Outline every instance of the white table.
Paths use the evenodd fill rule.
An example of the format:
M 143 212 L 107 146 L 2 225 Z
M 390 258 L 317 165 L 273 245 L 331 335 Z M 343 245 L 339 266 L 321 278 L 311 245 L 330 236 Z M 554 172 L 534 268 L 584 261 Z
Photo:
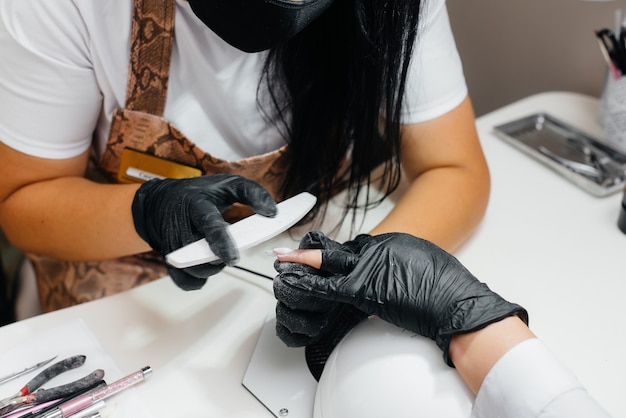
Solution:
M 492 174 L 492 192 L 490 204 L 483 223 L 475 234 L 457 254 L 460 259 L 474 274 L 507 299 L 519 303 L 529 311 L 531 329 L 552 348 L 574 372 L 592 395 L 615 417 L 626 418 L 626 364 L 623 360 L 626 329 L 622 321 L 626 280 L 626 236 L 616 227 L 622 193 L 603 198 L 591 196 L 495 136 L 492 131 L 494 126 L 521 117 L 544 111 L 598 138 L 602 138 L 602 132 L 595 122 L 598 101 L 590 97 L 568 93 L 543 93 L 524 99 L 481 117 L 477 122 L 481 140 Z
M 490 205 L 482 225 L 457 254 L 473 273 L 506 298 L 519 303 L 529 309 L 531 329 L 550 346 L 577 375 L 593 396 L 616 418 L 626 418 L 626 364 L 623 360 L 626 330 L 620 318 L 624 317 L 623 296 L 626 292 L 626 236 L 615 227 L 622 194 L 599 198 L 589 195 L 494 136 L 492 127 L 542 110 L 597 137 L 602 135 L 595 123 L 597 99 L 570 93 L 550 92 L 529 97 L 479 118 L 477 125 L 492 174 L 492 192 Z M 190 417 L 271 418 L 271 414 L 240 384 L 264 319 L 274 306 L 271 281 L 237 270 L 229 270 L 212 278 L 201 291 L 184 293 L 165 278 L 121 294 L 26 320 L 0 328 L 0 352 L 6 351 L 42 331 L 81 317 L 123 371 L 130 373 L 145 365 L 153 366 L 154 374 L 149 381 L 137 387 L 137 392 L 155 417 L 186 416 Z M 298 230 L 294 237 L 283 235 L 269 243 L 243 253 L 242 265 L 272 276 L 272 258 L 263 254 L 265 250 L 279 246 L 297 246 Z M 364 230 L 384 216 L 393 204 L 392 198 L 367 217 Z

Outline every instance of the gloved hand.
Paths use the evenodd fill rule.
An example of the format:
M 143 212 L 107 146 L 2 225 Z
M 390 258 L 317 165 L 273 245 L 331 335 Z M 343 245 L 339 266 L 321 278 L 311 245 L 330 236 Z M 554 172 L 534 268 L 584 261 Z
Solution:
M 276 308 L 276 334 L 289 347 L 305 346 L 305 359 L 309 370 L 315 379 L 319 381 L 327 360 L 334 348 L 349 331 L 369 315 L 350 304 L 333 301 L 303 294 L 298 295 L 297 303 L 291 304 L 291 295 L 285 295 L 281 292 L 289 289 L 276 285 L 274 289 L 278 301 Z M 358 246 L 358 238 L 342 244 L 330 239 L 318 231 L 313 231 L 306 234 L 300 241 L 299 249 L 323 249 L 328 251 L 351 252 Z M 330 274 L 303 264 L 286 262 L 281 262 L 277 260 L 274 268 L 279 272 L 279 276 L 292 275 L 296 277 L 309 274 L 326 276 Z M 274 284 L 280 283 L 275 280 Z
M 286 287 L 278 285 L 280 281 L 274 281 L 274 292 L 278 301 L 276 307 L 276 328 L 277 336 L 289 347 L 309 346 L 317 342 L 323 337 L 333 332 L 333 339 L 342 338 L 335 332 L 338 331 L 345 335 L 351 328 L 367 316 L 351 305 L 320 298 L 299 291 L 297 301 L 292 304 L 292 298 L 282 293 L 291 291 Z M 320 249 L 343 252 L 352 252 L 352 248 L 357 245 L 357 241 L 351 241 L 341 244 L 325 236 L 321 231 L 311 231 L 300 240 L 299 249 Z M 296 278 L 306 275 L 315 275 L 326 276 L 330 274 L 303 264 L 277 261 L 274 266 L 280 277 L 292 276 Z
M 181 269 L 166 264 L 170 276 L 179 287 L 185 290 L 193 290 L 201 288 L 206 282 L 208 277 L 221 271 L 225 265 L 234 265 L 238 260 L 239 254 L 227 229 L 228 223 L 222 218 L 222 212 L 235 203 L 243 203 L 262 215 L 272 217 L 277 213 L 276 204 L 268 192 L 256 182 L 235 175 L 218 174 L 182 179 L 155 179 L 142 184 L 136 193 L 132 205 L 132 213 L 136 231 L 152 248 L 163 256 L 183 246 L 203 238 L 207 240 L 211 249 L 220 259 L 219 261 Z
M 393 233 L 374 236 L 361 236 L 352 251 L 322 250 L 322 271 L 333 274 L 280 274 L 274 281 L 275 293 L 280 294 L 282 302 L 297 309 L 303 301 L 308 302 L 313 298 L 351 304 L 367 314 L 375 315 L 388 322 L 434 340 L 443 352 L 446 363 L 453 367 L 448 353 L 450 341 L 453 335 L 478 330 L 509 316 L 517 315 L 527 323 L 528 317 L 526 310 L 517 304 L 509 303 L 478 280 L 455 258 L 430 242 L 406 234 Z

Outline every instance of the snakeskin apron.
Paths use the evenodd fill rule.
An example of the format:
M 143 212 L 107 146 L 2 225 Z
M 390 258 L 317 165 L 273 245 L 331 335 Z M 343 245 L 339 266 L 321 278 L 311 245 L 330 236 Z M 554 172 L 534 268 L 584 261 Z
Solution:
M 228 173 L 241 175 L 256 181 L 265 186 L 276 200 L 282 200 L 279 191 L 288 167 L 287 146 L 269 153 L 233 162 L 225 161 L 214 157 L 202 150 L 162 117 L 165 106 L 171 53 L 174 31 L 175 0 L 135 0 L 131 36 L 131 51 L 125 109 L 117 109 L 113 118 L 106 149 L 98 165 L 99 173 L 88 177 L 105 177 L 110 182 L 116 182 L 123 150 L 130 149 L 162 158 L 199 169 L 204 174 Z M 43 311 L 47 312 L 114 294 L 154 280 L 167 274 L 160 255 L 151 252 L 117 259 L 89 262 L 62 261 L 35 254 L 26 254 L 35 267 L 38 289 Z M 251 213 L 247 207 L 234 206 L 225 215 L 226 220 L 233 221 Z

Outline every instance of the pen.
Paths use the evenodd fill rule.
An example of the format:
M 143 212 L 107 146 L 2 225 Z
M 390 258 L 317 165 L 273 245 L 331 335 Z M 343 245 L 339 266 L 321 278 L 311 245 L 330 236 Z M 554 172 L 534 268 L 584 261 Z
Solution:
M 92 405 L 70 416 L 70 418 L 86 418 L 94 416 L 96 414 L 105 407 L 105 403 L 102 399 Z
M 132 386 L 142 381 L 152 373 L 151 367 L 147 366 L 140 370 L 116 381 L 104 387 L 63 403 L 53 410 L 43 415 L 41 418 L 66 418 L 92 405 Z
M 599 43 L 600 49 L 605 60 L 610 69 L 614 79 L 617 80 L 625 73 L 625 69 L 623 48 L 620 46 L 620 42 L 612 31 L 608 29 L 605 29 L 595 32 Z

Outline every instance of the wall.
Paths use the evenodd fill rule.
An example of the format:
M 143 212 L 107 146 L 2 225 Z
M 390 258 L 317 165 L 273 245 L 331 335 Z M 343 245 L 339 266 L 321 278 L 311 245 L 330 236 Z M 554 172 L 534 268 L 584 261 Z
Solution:
M 626 0 L 595 2 L 571 0 L 447 0 L 448 9 L 458 48 L 462 58 L 469 90 L 478 116 L 509 103 L 537 92 L 557 90 L 573 91 L 596 96 L 600 95 L 606 69 L 606 65 L 600 52 L 594 30 L 615 26 L 615 11 L 620 8 L 626 17 Z

